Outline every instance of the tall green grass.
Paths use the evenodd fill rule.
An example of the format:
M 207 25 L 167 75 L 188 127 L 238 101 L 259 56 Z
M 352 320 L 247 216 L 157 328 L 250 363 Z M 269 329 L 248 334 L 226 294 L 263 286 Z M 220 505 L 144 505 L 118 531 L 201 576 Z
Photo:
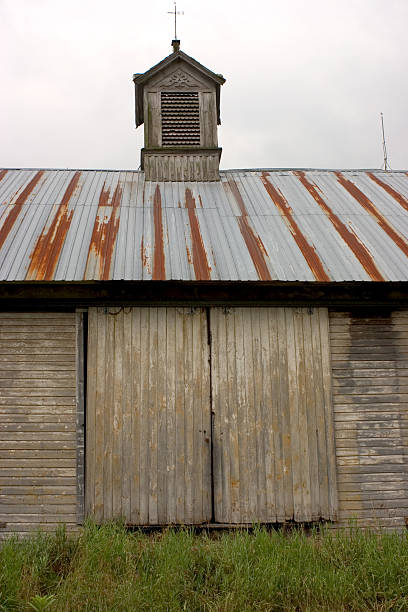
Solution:
M 89 521 L 79 536 L 68 537 L 63 528 L 52 534 L 39 533 L 28 539 L 11 538 L 0 545 L 0 610 L 33 610 L 42 602 L 48 602 L 46 610 L 71 611 L 207 611 L 333 611 L 350 610 L 399 611 L 408 610 L 408 537 L 404 534 L 371 533 L 352 529 L 338 533 L 329 531 L 306 534 L 299 530 L 286 533 L 256 529 L 251 533 L 244 531 L 216 534 L 194 534 L 190 529 L 169 530 L 151 535 L 128 531 L 118 522 L 99 527 Z

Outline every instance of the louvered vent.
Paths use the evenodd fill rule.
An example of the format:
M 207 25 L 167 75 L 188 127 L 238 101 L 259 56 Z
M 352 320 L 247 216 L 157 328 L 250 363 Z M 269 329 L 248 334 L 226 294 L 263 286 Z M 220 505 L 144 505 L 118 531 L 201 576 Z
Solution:
M 200 127 L 199 104 L 199 97 L 197 92 L 161 92 L 161 99 L 162 131 L 162 146 L 200 146 Z

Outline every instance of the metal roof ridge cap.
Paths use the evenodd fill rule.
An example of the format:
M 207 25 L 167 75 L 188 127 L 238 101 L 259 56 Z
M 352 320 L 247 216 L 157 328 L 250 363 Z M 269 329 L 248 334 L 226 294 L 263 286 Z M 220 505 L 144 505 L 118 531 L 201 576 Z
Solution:
M 107 168 L 90 168 L 68 167 L 24 167 L 0 167 L 0 169 L 11 171 L 39 171 L 41 170 L 46 172 L 51 171 L 69 171 L 92 172 L 131 172 L 135 173 L 144 174 L 144 171 L 136 169 L 122 168 L 117 169 Z
M 258 167 L 254 168 L 232 168 L 220 169 L 220 173 L 239 172 L 280 172 L 284 171 L 286 172 L 305 171 L 334 172 L 381 172 L 390 175 L 397 173 L 405 174 L 408 170 L 398 170 L 386 171 L 380 168 L 345 168 L 341 169 L 337 168 L 323 168 L 301 167 L 277 167 L 273 168 L 263 167 Z
M 284 171 L 289 172 L 301 171 L 338 172 L 376 172 L 388 175 L 397 174 L 406 174 L 408 170 L 398 170 L 386 171 L 382 169 L 374 168 L 349 168 L 345 169 L 327 168 L 293 167 L 272 168 L 268 167 L 257 167 L 255 168 L 232 168 L 220 169 L 220 173 L 241 172 L 280 172 Z M 68 167 L 8 167 L 2 166 L 0 170 L 17 171 L 69 171 L 92 172 L 128 172 L 143 175 L 145 171 L 129 168 L 90 168 Z

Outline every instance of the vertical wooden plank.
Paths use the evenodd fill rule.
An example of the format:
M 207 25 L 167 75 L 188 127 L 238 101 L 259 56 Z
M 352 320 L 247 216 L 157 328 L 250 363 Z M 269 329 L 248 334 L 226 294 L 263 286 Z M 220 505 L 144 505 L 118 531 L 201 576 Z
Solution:
M 167 308 L 158 308 L 157 333 L 157 359 L 156 363 L 157 373 L 157 382 L 156 407 L 158 422 L 157 441 L 157 520 L 159 524 L 167 524 L 167 488 L 166 484 L 167 476 L 167 464 L 168 446 L 169 442 L 167 434 L 167 391 L 166 387 L 167 375 L 167 355 L 166 350 L 162 350 L 167 346 Z
M 200 115 L 201 137 L 201 146 L 208 147 L 212 147 L 217 146 L 217 127 L 216 112 L 214 102 L 214 94 L 209 92 L 200 92 Z
M 312 344 L 313 366 L 314 388 L 316 423 L 317 449 L 318 474 L 319 494 L 319 502 L 320 516 L 326 519 L 330 519 L 329 501 L 328 459 L 327 453 L 330 452 L 327 445 L 326 432 L 326 421 L 325 414 L 327 409 L 329 412 L 329 416 L 332 420 L 331 411 L 331 403 L 326 407 L 324 394 L 323 371 L 322 352 L 320 322 L 321 313 L 321 309 L 314 308 L 311 316 L 312 334 Z
M 176 523 L 177 518 L 176 507 L 176 358 L 176 308 L 167 308 L 167 328 L 166 343 L 167 365 L 167 470 L 167 519 L 170 524 Z
M 285 313 L 287 337 L 287 354 L 288 376 L 288 409 L 290 417 L 291 449 L 292 474 L 293 484 L 293 496 L 294 518 L 297 521 L 303 521 L 302 468 L 301 463 L 303 458 L 300 435 L 299 420 L 299 397 L 297 367 L 296 338 L 295 317 L 294 309 L 286 308 Z
M 203 370 L 203 351 L 204 347 L 207 343 L 203 346 L 202 339 L 202 329 L 203 313 L 204 309 L 200 308 L 195 310 L 193 319 L 192 340 L 193 357 L 192 362 L 192 379 L 193 383 L 192 404 L 192 423 L 191 427 L 192 435 L 192 455 L 190 476 L 191 480 L 192 494 L 192 510 L 191 514 L 193 523 L 197 521 L 197 516 L 204 516 L 203 491 L 203 462 L 205 451 L 205 439 L 208 435 L 204 433 L 203 402 L 203 393 L 205 393 L 205 388 L 203 384 L 203 376 L 205 376 L 205 370 Z M 207 399 L 207 411 L 210 411 L 209 396 Z
M 261 364 L 262 372 L 262 388 L 263 392 L 262 421 L 259 425 L 264 437 L 265 478 L 266 498 L 266 520 L 272 522 L 285 519 L 284 504 L 284 476 L 282 450 L 282 418 L 279 401 L 280 394 L 279 377 L 279 353 L 277 317 L 278 313 L 277 309 L 269 309 L 261 308 L 261 330 L 262 352 Z
M 141 452 L 145 452 L 146 439 L 142 438 L 141 430 L 142 414 L 142 374 L 143 364 L 146 357 L 142 355 L 141 308 L 132 308 L 130 313 L 131 319 L 131 347 L 130 354 L 131 362 L 129 380 L 129 385 L 131 388 L 131 440 L 130 461 L 131 471 L 130 475 L 131 483 L 131 501 L 130 522 L 135 525 L 142 524 L 141 509 L 141 473 L 140 456 Z
M 85 385 L 84 376 L 85 372 L 84 353 L 84 344 L 85 340 L 84 333 L 84 319 L 86 315 L 84 311 L 76 311 L 76 399 L 77 409 L 76 420 L 77 442 L 77 464 L 76 468 L 77 474 L 77 523 L 82 524 L 84 520 L 84 497 L 85 491 L 84 487 L 85 469 L 84 459 L 85 416 Z M 91 428 L 94 429 L 94 423 L 91 422 Z
M 247 519 L 249 523 L 259 521 L 260 517 L 257 512 L 258 508 L 257 491 L 257 474 L 256 461 L 258 449 L 257 420 L 259 417 L 259 404 L 256 400 L 256 386 L 260 384 L 259 375 L 259 371 L 255 371 L 254 364 L 255 352 L 259 350 L 259 329 L 254 328 L 254 315 L 258 309 L 242 309 L 244 358 L 244 370 L 245 392 L 246 399 L 245 404 L 245 411 L 247 427 L 246 433 L 247 455 L 247 459 L 246 464 L 248 472 L 247 479 L 248 503 Z
M 150 438 L 149 425 L 149 378 L 150 356 L 150 334 L 149 325 L 150 309 L 146 308 L 140 308 L 141 320 L 140 333 L 141 355 L 141 370 L 140 383 L 141 387 L 139 411 L 140 417 L 140 435 L 139 454 L 140 476 L 140 524 L 149 525 L 149 497 L 150 475 L 150 451 L 149 442 Z
M 185 332 L 184 309 L 179 308 L 176 312 L 176 411 L 176 488 L 175 492 L 176 496 L 176 522 L 183 522 L 184 512 L 184 492 L 185 470 L 185 447 L 184 414 L 185 390 L 184 370 Z
M 112 442 L 112 518 L 118 518 L 122 516 L 122 484 L 124 475 L 123 470 L 122 454 L 123 450 L 122 438 L 123 424 L 122 408 L 123 398 L 123 356 L 126 351 L 124 333 L 124 313 L 122 308 L 109 310 L 109 315 L 112 319 L 113 327 L 113 378 L 112 382 L 113 386 L 113 403 L 112 407 L 113 411 Z
M 308 436 L 307 407 L 306 382 L 306 372 L 305 353 L 303 333 L 303 317 L 304 309 L 298 308 L 294 311 L 295 342 L 296 352 L 297 374 L 297 381 L 299 425 L 300 457 L 301 455 L 300 465 L 302 489 L 302 520 L 308 521 L 312 519 L 311 508 L 310 471 L 309 441 Z
M 148 128 L 145 133 L 145 138 L 148 137 L 148 142 L 145 143 L 145 146 L 152 147 L 161 147 L 161 112 L 160 92 L 145 92 L 144 94 L 147 111 L 148 123 Z
M 213 493 L 214 509 L 215 513 L 214 520 L 222 522 L 224 515 L 224 497 L 223 492 L 224 470 L 222 450 L 222 407 L 226 405 L 227 382 L 227 377 L 224 370 L 221 366 L 226 366 L 226 359 L 222 359 L 226 352 L 225 347 L 225 334 L 222 334 L 220 328 L 220 309 L 216 308 L 210 308 L 210 328 L 209 332 L 211 357 L 211 394 L 212 426 L 211 433 L 212 437 L 213 485 L 214 489 Z
M 231 522 L 240 522 L 242 516 L 241 497 L 241 474 L 240 455 L 242 451 L 239 436 L 239 428 L 241 427 L 239 401 L 239 391 L 237 387 L 240 383 L 238 376 L 236 360 L 236 338 L 235 334 L 237 309 L 229 309 L 224 312 L 224 318 L 222 322 L 225 326 L 226 342 L 226 358 L 227 369 L 226 373 L 228 385 L 227 403 L 223 409 L 224 414 L 223 425 L 223 463 L 225 467 L 224 482 L 224 493 L 225 497 L 224 514 Z
M 194 410 L 193 412 L 195 388 L 193 376 L 194 368 L 194 360 L 196 356 L 193 345 L 194 321 L 195 315 L 193 309 L 186 308 L 184 311 L 184 331 L 185 335 L 184 352 L 184 368 L 185 386 L 184 409 L 184 423 L 185 441 L 184 445 L 185 459 L 184 488 L 184 519 L 186 523 L 191 524 L 193 513 L 193 485 L 192 481 L 193 465 L 193 442 Z
M 95 516 L 95 503 L 96 473 L 97 469 L 96 462 L 96 411 L 97 401 L 96 397 L 97 391 L 97 376 L 96 347 L 98 343 L 98 329 L 97 310 L 94 308 L 90 308 L 88 314 L 88 348 L 87 371 L 87 403 L 86 426 L 86 479 L 85 485 L 86 491 L 86 513 L 91 516 Z
M 212 485 L 212 460 L 211 456 L 212 450 L 212 416 L 211 393 L 210 356 L 210 331 L 207 327 L 211 319 L 207 317 L 207 308 L 201 308 L 200 329 L 201 359 L 199 369 L 195 375 L 200 376 L 201 390 L 201 400 L 197 406 L 200 416 L 198 420 L 202 432 L 199 437 L 198 452 L 201 464 L 200 482 L 202 503 L 202 508 L 201 512 L 202 520 L 210 521 L 212 518 L 212 502 L 213 496 Z M 202 433 L 206 437 L 202 441 Z M 203 449 L 201 453 L 199 449 Z
M 294 484 L 293 478 L 292 435 L 292 430 L 291 413 L 288 399 L 289 397 L 289 369 L 288 362 L 289 358 L 288 341 L 288 333 L 286 319 L 286 308 L 279 308 L 277 314 L 278 344 L 278 370 L 279 386 L 278 415 L 281 415 L 282 447 L 283 480 L 284 498 L 284 504 L 285 520 L 291 520 L 294 516 L 294 498 L 293 494 Z
M 155 308 L 149 308 L 149 357 L 148 388 L 149 426 L 149 435 L 148 439 L 149 451 L 149 471 L 148 475 L 149 485 L 149 524 L 153 525 L 158 524 L 157 491 L 158 485 L 157 481 L 158 473 L 157 455 L 158 451 L 158 371 L 157 367 L 159 356 L 158 319 L 161 309 Z
M 96 320 L 97 332 L 95 341 L 90 338 L 90 342 L 93 348 L 89 355 L 88 363 L 89 365 L 88 374 L 92 373 L 91 367 L 92 362 L 96 362 L 96 384 L 95 405 L 94 409 L 96 430 L 95 441 L 95 520 L 101 522 L 104 517 L 104 484 L 105 462 L 105 398 L 106 338 L 107 334 L 106 323 L 106 319 L 103 308 L 97 308 L 92 311 Z
M 309 474 L 307 475 L 308 481 L 308 487 L 310 494 L 310 508 L 308 512 L 311 520 L 317 520 L 321 517 L 320 508 L 320 502 L 319 463 L 317 437 L 316 402 L 316 393 L 318 390 L 318 376 L 316 372 L 316 364 L 319 371 L 320 368 L 319 360 L 314 358 L 320 356 L 320 350 L 316 353 L 313 338 L 318 330 L 312 329 L 313 313 L 314 309 L 310 308 L 302 308 L 303 343 L 305 370 L 305 406 L 307 430 L 307 435 L 306 444 L 308 451 Z M 327 463 L 324 457 L 322 462 Z
M 215 520 L 221 522 L 233 522 L 233 516 L 239 516 L 239 479 L 238 446 L 236 430 L 236 405 L 233 394 L 235 387 L 235 372 L 231 362 L 234 357 L 233 313 L 220 308 L 211 309 L 212 397 L 214 412 L 213 435 L 213 444 L 214 454 L 213 458 L 214 480 L 214 504 Z
M 202 394 L 201 375 L 200 371 L 202 347 L 201 342 L 201 315 L 202 309 L 194 309 L 191 316 L 192 320 L 191 337 L 191 349 L 192 353 L 191 358 L 190 372 L 192 391 L 190 395 L 191 417 L 188 427 L 189 434 L 186 439 L 190 440 L 188 450 L 188 461 L 187 459 L 189 484 L 191 492 L 191 498 L 187 500 L 187 513 L 190 523 L 196 522 L 196 517 L 203 512 L 202 496 L 201 492 L 202 458 L 204 450 L 202 443 L 204 436 L 202 421 L 201 408 Z
M 265 357 L 264 352 L 265 347 L 263 342 L 261 320 L 262 308 L 251 309 L 249 313 L 252 320 L 253 343 L 252 350 L 253 360 L 252 358 L 253 393 L 255 410 L 254 411 L 254 436 L 255 448 L 253 452 L 252 480 L 255 491 L 249 493 L 254 495 L 254 502 L 251 509 L 256 521 L 268 522 L 268 508 L 266 496 L 266 476 L 265 472 L 267 448 L 265 445 L 265 430 L 267 430 L 269 440 L 273 434 L 268 426 L 270 422 L 269 416 L 270 410 L 265 415 L 264 406 L 264 384 L 262 362 Z M 270 377 L 265 381 L 267 388 Z M 249 372 L 247 376 L 252 376 Z
M 322 377 L 324 396 L 325 412 L 327 455 L 327 460 L 329 487 L 329 518 L 336 521 L 338 504 L 336 466 L 336 455 L 332 400 L 332 381 L 330 355 L 328 310 L 321 308 L 319 311 L 320 335 L 322 362 Z
M 238 426 L 238 442 L 239 450 L 238 455 L 240 479 L 239 484 L 241 515 L 246 523 L 249 519 L 249 478 L 250 476 L 248 466 L 248 432 L 249 428 L 248 417 L 248 404 L 247 389 L 245 371 L 244 317 L 242 307 L 235 310 L 235 340 L 236 344 L 235 349 L 237 381 L 236 390 L 236 394 Z
M 107 309 L 105 320 L 106 330 L 105 361 L 104 376 L 105 380 L 104 409 L 104 463 L 103 486 L 104 491 L 103 502 L 103 516 L 104 520 L 109 520 L 113 518 L 113 438 L 114 404 L 114 361 L 115 357 L 114 336 L 114 317 L 109 313 L 109 309 Z
M 132 476 L 132 432 L 133 428 L 132 423 L 132 401 L 133 385 L 132 376 L 133 372 L 132 353 L 132 314 L 130 309 L 123 311 L 123 349 L 122 372 L 122 506 L 121 511 L 122 515 L 127 521 L 131 522 L 131 492 L 132 486 L 131 482 Z

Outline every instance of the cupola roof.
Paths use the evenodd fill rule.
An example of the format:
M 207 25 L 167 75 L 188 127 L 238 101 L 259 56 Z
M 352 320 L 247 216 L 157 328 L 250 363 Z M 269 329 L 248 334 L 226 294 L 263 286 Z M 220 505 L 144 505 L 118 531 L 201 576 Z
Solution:
M 140 74 L 134 74 L 133 79 L 135 86 L 135 90 L 136 102 L 135 106 L 136 114 L 136 128 L 144 123 L 144 101 L 143 92 L 145 84 L 153 77 L 172 64 L 181 64 L 186 63 L 201 73 L 202 75 L 215 83 L 216 91 L 216 100 L 217 120 L 218 126 L 221 122 L 220 117 L 220 86 L 225 83 L 224 77 L 220 74 L 216 74 L 204 66 L 192 57 L 180 50 L 177 50 L 162 60 L 154 66 L 145 72 Z

